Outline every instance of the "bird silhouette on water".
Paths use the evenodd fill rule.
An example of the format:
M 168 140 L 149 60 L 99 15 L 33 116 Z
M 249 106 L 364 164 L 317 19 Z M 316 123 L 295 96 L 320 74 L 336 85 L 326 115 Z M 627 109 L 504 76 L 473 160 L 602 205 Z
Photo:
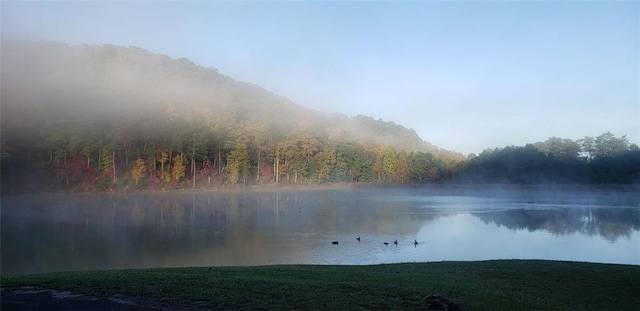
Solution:
M 389 243 L 387 242 L 382 243 L 385 245 L 389 245 Z
M 395 239 L 394 243 L 397 247 L 398 245 L 398 241 L 396 240 Z
M 360 244 L 361 240 L 360 235 L 359 237 L 358 235 L 357 240 Z
M 418 243 L 417 240 L 414 240 L 414 247 L 417 247 Z
M 332 244 L 335 245 L 339 245 L 339 241 L 332 241 Z

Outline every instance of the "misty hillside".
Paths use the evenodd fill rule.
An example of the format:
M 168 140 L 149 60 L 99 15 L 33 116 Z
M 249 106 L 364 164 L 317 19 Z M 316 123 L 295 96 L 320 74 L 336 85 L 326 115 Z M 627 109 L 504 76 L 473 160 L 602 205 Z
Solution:
M 260 125 L 277 139 L 311 134 L 322 140 L 332 141 L 380 144 L 403 150 L 430 152 L 438 156 L 456 156 L 424 141 L 412 130 L 397 124 L 363 116 L 349 117 L 343 115 L 323 113 L 299 106 L 289 100 L 252 84 L 234 80 L 212 68 L 201 67 L 186 59 L 174 59 L 133 47 L 127 48 L 113 45 L 93 46 L 86 45 L 70 46 L 60 43 L 4 42 L 2 46 L 2 125 L 6 135 L 29 132 L 33 123 L 104 122 L 111 119 L 123 121 L 141 118 L 162 123 L 167 119 L 197 120 L 215 128 L 220 132 L 234 132 L 236 127 L 246 125 Z
M 1 127 L 0 164 L 2 193 L 62 191 L 103 191 L 137 189 L 213 188 L 223 185 L 307 184 L 345 182 L 410 183 L 418 184 L 451 182 L 496 183 L 640 183 L 640 149 L 625 138 L 608 133 L 575 141 L 553 137 L 544 142 L 486 150 L 479 155 L 463 159 L 460 154 L 439 149 L 423 140 L 412 130 L 398 124 L 366 117 L 324 113 L 303 107 L 252 84 L 236 81 L 212 68 L 204 68 L 184 59 L 173 59 L 137 48 L 127 48 L 110 45 L 98 46 L 69 46 L 59 43 L 3 42 L 1 60 Z
M 1 124 L 2 128 L 2 190 L 31 191 L 137 189 L 163 189 L 167 187 L 214 187 L 221 184 L 310 183 L 335 182 L 437 182 L 452 176 L 450 170 L 461 155 L 440 149 L 422 140 L 415 131 L 394 123 L 363 116 L 350 117 L 305 108 L 255 85 L 234 80 L 212 68 L 204 68 L 184 59 L 173 59 L 137 48 L 113 46 L 70 46 L 60 43 L 2 42 Z

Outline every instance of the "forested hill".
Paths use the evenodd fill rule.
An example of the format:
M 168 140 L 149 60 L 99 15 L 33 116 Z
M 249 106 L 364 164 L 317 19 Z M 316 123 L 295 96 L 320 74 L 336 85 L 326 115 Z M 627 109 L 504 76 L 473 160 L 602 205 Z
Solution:
M 140 48 L 109 45 L 97 46 L 82 45 L 70 46 L 60 43 L 5 42 L 2 47 L 3 81 L 3 106 L 7 113 L 25 113 L 32 117 L 32 108 L 38 108 L 40 115 L 45 111 L 81 117 L 85 119 L 97 116 L 102 117 L 130 118 L 134 116 L 154 117 L 157 121 L 169 118 L 199 118 L 206 121 L 219 123 L 217 127 L 232 130 L 241 123 L 260 123 L 275 135 L 285 136 L 310 131 L 329 140 L 381 144 L 408 151 L 421 151 L 447 155 L 453 155 L 424 141 L 412 130 L 396 124 L 363 116 L 349 117 L 337 114 L 328 114 L 301 107 L 287 99 L 269 92 L 253 84 L 237 81 L 220 73 L 216 69 L 201 67 L 184 58 L 172 59 L 164 55 L 153 54 Z
M 430 183 L 454 182 L 493 183 L 640 183 L 640 149 L 625 138 L 606 133 L 594 138 L 588 137 L 576 141 L 554 137 L 544 142 L 490 149 L 465 159 L 459 154 L 440 149 L 424 141 L 412 130 L 397 124 L 368 117 L 323 113 L 303 107 L 252 84 L 236 81 L 212 68 L 204 68 L 184 59 L 173 59 L 137 48 L 108 45 L 98 46 L 70 46 L 58 43 L 2 42 L 0 99 L 1 105 L 1 193 L 65 191 L 99 191 L 140 189 L 211 188 L 238 184 L 249 185 L 308 184 L 335 182 Z
M 422 161 L 427 171 L 420 173 L 432 180 L 441 178 L 446 164 L 461 159 L 459 154 L 440 149 L 424 141 L 412 130 L 397 124 L 362 116 L 351 117 L 320 112 L 305 108 L 252 84 L 234 80 L 212 68 L 203 68 L 186 59 L 173 59 L 134 47 L 74 45 L 51 42 L 2 42 L 1 111 L 2 139 L 2 189 L 26 187 L 31 191 L 167 187 L 190 187 L 207 184 L 355 181 L 407 182 L 410 178 L 408 160 Z

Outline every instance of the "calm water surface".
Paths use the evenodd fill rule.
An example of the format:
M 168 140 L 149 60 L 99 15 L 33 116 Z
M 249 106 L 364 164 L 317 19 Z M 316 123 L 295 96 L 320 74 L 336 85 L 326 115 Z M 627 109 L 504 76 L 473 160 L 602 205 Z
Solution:
M 1 231 L 1 274 L 40 273 L 58 271 L 160 267 L 289 264 L 369 264 L 422 261 L 507 259 L 547 259 L 615 263 L 640 264 L 640 196 L 636 187 L 623 189 L 515 187 L 448 187 L 273 191 L 74 195 L 11 196 L 2 198 Z

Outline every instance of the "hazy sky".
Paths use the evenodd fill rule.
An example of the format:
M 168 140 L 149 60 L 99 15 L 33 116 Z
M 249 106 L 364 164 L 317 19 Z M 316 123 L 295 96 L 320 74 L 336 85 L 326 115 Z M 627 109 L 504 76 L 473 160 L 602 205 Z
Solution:
M 56 40 L 72 44 L 114 44 L 139 47 L 176 58 L 185 57 L 204 67 L 214 67 L 233 78 L 254 83 L 305 106 L 352 115 L 363 114 L 395 122 L 415 129 L 422 138 L 444 148 L 465 153 L 480 153 L 483 149 L 545 140 L 552 136 L 574 139 L 611 132 L 617 136 L 626 135 L 632 143 L 640 143 L 640 2 L 370 2 L 2 2 L 1 7 L 2 39 Z

